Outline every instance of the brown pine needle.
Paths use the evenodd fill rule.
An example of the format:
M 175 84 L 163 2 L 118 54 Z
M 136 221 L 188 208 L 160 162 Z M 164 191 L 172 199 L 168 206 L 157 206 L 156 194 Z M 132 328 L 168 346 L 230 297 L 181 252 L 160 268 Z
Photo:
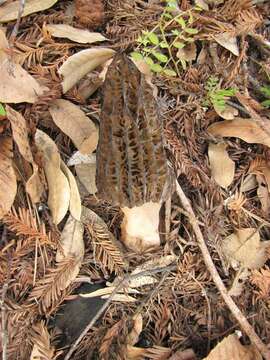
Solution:
M 220 292 L 221 296 L 231 312 L 238 322 L 242 329 L 246 334 L 249 338 L 253 345 L 255 345 L 264 357 L 266 360 L 270 360 L 270 351 L 267 347 L 261 340 L 255 332 L 253 328 L 233 300 L 229 294 L 220 277 L 211 257 L 207 247 L 204 240 L 203 236 L 193 210 L 189 201 L 178 182 L 176 182 L 176 190 L 179 197 L 185 210 L 189 215 L 189 220 L 197 239 L 199 247 L 202 253 L 206 267 L 210 273 L 217 288 Z

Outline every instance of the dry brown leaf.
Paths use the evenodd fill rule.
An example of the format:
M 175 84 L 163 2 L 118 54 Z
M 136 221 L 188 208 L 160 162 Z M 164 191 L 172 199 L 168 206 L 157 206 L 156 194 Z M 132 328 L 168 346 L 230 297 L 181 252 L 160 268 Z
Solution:
M 83 50 L 75 54 L 68 58 L 66 62 L 60 67 L 59 72 L 63 77 L 64 79 L 62 83 L 63 91 L 65 93 L 70 89 L 85 75 L 100 65 L 104 63 L 114 55 L 115 51 L 111 49 L 107 48 L 95 48 Z
M 71 138 L 74 144 L 82 154 L 89 154 L 95 150 L 97 146 L 98 140 L 98 131 L 93 123 L 85 114 L 80 108 L 69 101 L 62 99 L 58 99 L 50 106 L 49 110 L 54 122 L 65 134 Z
M 227 145 L 223 143 L 216 144 L 210 143 L 208 149 L 208 153 L 211 171 L 213 177 L 217 184 L 226 189 L 232 182 L 234 178 L 235 168 L 235 163 L 230 158 L 226 150 Z
M 51 345 L 50 339 L 50 335 L 46 327 L 44 321 L 37 323 L 32 327 L 31 332 L 31 341 L 33 344 L 33 348 L 30 356 L 30 360 L 51 360 L 55 359 L 55 353 L 54 349 Z
M 72 173 L 62 160 L 61 161 L 60 167 L 63 172 L 67 178 L 69 183 L 70 189 L 70 199 L 69 210 L 72 216 L 78 221 L 80 221 L 82 208 L 81 205 L 81 199 L 76 180 Z
M 64 38 L 68 38 L 68 39 L 78 43 L 84 43 L 82 44 L 88 43 L 92 43 L 96 42 L 105 41 L 106 39 L 104 36 L 99 33 L 95 32 L 91 32 L 87 30 L 75 28 L 69 25 L 65 24 L 48 24 L 47 23 L 46 28 L 54 37 Z
M 257 194 L 258 197 L 261 203 L 261 206 L 264 213 L 268 215 L 270 210 L 270 202 L 269 187 L 269 182 L 267 187 L 267 185 L 265 177 L 259 174 L 257 174 L 256 177 L 258 185 Z
M 42 130 L 37 130 L 35 136 L 35 141 L 38 148 L 42 153 L 44 165 L 44 169 L 49 188 L 48 205 L 51 211 L 54 224 L 61 222 L 68 210 L 70 201 L 70 190 L 69 183 L 66 177 L 60 168 L 60 155 L 57 147 L 53 140 L 46 134 Z
M 245 192 L 250 191 L 254 189 L 258 186 L 258 184 L 256 180 L 256 178 L 254 174 L 248 174 L 245 178 L 242 184 L 241 185 L 241 192 Z
M 242 267 L 250 269 L 254 269 L 262 267 L 267 259 L 267 254 L 266 250 L 270 245 L 270 241 L 260 241 L 260 235 L 258 231 L 254 228 L 241 228 L 243 229 L 238 229 L 232 234 L 228 236 L 223 240 L 222 245 L 222 250 L 228 261 L 232 265 L 238 264 Z
M 25 3 L 24 10 L 22 16 L 23 17 L 28 15 L 34 13 L 45 10 L 53 6 L 58 0 L 26 0 Z M 0 22 L 8 22 L 14 20 L 16 20 L 18 16 L 18 12 L 21 1 L 16 1 L 10 2 L 5 4 L 0 7 Z
M 202 360 L 262 360 L 262 357 L 257 349 L 253 345 L 244 346 L 241 344 L 237 336 L 232 334 L 222 340 L 210 353 L 207 357 Z
M 225 104 L 225 108 L 222 110 L 220 110 L 220 108 L 214 104 L 214 108 L 217 114 L 221 117 L 226 120 L 233 120 L 238 114 L 238 110 L 231 106 L 227 104 Z
M 131 330 L 127 336 L 126 340 L 126 344 L 129 345 L 135 345 L 139 340 L 140 333 L 142 332 L 143 326 L 143 319 L 141 314 L 140 313 L 134 316 L 133 317 L 133 326 Z
M 250 271 L 249 270 L 245 268 L 241 268 L 236 275 L 233 281 L 233 283 L 231 287 L 228 292 L 229 295 L 232 296 L 240 296 L 242 292 L 246 281 L 250 273 Z
M 178 49 L 176 56 L 181 60 L 183 60 L 189 62 L 195 60 L 197 55 L 197 48 L 195 43 L 193 41 L 192 43 L 185 45 L 185 47 Z
M 80 181 L 88 192 L 88 193 L 92 195 L 96 193 L 97 192 L 96 181 L 96 164 L 79 164 L 74 166 L 78 177 Z
M 11 123 L 13 138 L 17 145 L 20 153 L 26 161 L 32 164 L 33 169 L 33 173 L 26 183 L 26 189 L 34 203 L 40 201 L 40 198 L 43 191 L 43 187 L 39 178 L 38 171 L 38 167 L 34 161 L 28 138 L 28 131 L 25 119 L 21 114 L 10 107 L 6 104 L 6 109 L 7 117 Z
M 13 151 L 12 146 L 13 148 L 12 139 L 10 138 L 1 136 L 0 139 L 0 219 L 10 210 L 15 198 L 17 190 L 17 186 L 16 175 L 14 169 L 12 165 Z
M 254 121 L 250 119 L 236 118 L 237 119 L 218 122 L 213 124 L 208 127 L 207 131 L 211 134 L 215 136 L 230 137 L 236 137 L 241 139 L 249 143 L 256 143 L 265 145 L 270 147 L 270 136 Z
M 214 36 L 213 37 L 216 42 L 228 50 L 233 54 L 236 56 L 239 56 L 239 49 L 237 43 L 237 38 L 228 33 L 225 32 L 225 33 L 218 34 Z
M 0 29 L 0 74 L 1 78 L 0 89 L 0 102 L 5 103 L 19 103 L 23 102 L 34 103 L 38 98 L 38 96 L 42 95 L 46 88 L 41 87 L 38 82 L 19 65 L 12 61 L 8 53 L 9 46 L 3 29 Z

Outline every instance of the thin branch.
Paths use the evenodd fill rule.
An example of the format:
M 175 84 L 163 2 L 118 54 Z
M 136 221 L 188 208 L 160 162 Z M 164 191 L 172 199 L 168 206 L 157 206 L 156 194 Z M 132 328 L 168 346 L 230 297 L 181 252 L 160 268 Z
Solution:
M 7 282 L 3 285 L 2 289 L 1 304 L 1 328 L 2 348 L 2 360 L 7 360 L 7 355 L 8 337 L 6 320 L 6 312 L 5 299 L 8 288 L 8 284 Z
M 129 281 L 138 277 L 143 276 L 151 275 L 157 273 L 168 272 L 168 271 L 176 269 L 176 264 L 172 264 L 170 265 L 165 267 L 152 269 L 153 270 L 148 270 L 132 275 L 127 275 L 122 278 L 119 283 L 106 301 L 97 313 L 92 319 L 90 322 L 82 332 L 75 342 L 74 342 L 69 351 L 66 355 L 64 359 L 65 360 L 69 360 L 77 347 L 87 333 L 95 324 L 97 320 L 101 317 L 104 312 L 108 307 L 112 301 L 115 294 L 124 287 L 125 287 L 128 282 Z
M 261 340 L 255 332 L 253 328 L 247 320 L 246 318 L 232 299 L 223 283 L 215 266 L 209 252 L 204 240 L 202 233 L 197 220 L 195 216 L 194 212 L 189 201 L 178 182 L 176 182 L 176 190 L 179 197 L 181 201 L 183 206 L 189 215 L 189 220 L 197 239 L 199 247 L 201 251 L 207 268 L 211 275 L 213 280 L 223 299 L 226 304 L 231 312 L 238 322 L 242 329 L 250 339 L 250 341 L 254 344 L 264 357 L 266 360 L 270 360 L 270 351 L 267 347 Z

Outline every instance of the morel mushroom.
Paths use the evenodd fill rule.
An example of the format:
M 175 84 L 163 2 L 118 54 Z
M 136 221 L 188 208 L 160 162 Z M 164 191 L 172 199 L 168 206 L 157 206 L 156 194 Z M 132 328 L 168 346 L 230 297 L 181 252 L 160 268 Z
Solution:
M 157 104 L 153 95 L 153 89 L 146 81 L 145 77 L 125 54 L 116 55 L 108 69 L 103 87 L 103 101 L 100 122 L 100 132 L 97 150 L 97 173 L 96 180 L 98 193 L 101 198 L 121 207 L 124 217 L 121 227 L 121 237 L 126 246 L 136 251 L 141 251 L 149 247 L 160 245 L 159 226 L 159 213 L 163 199 L 163 194 L 168 172 L 167 161 L 163 143 L 163 136 L 162 125 L 158 113 Z

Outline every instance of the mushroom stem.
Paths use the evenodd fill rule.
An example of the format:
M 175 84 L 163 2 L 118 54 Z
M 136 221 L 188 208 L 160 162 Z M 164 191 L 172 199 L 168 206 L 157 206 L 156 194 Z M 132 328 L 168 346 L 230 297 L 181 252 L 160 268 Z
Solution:
M 127 248 L 134 250 L 136 252 L 141 252 L 148 248 L 153 247 L 157 247 L 160 245 L 159 226 L 159 214 L 162 203 L 152 202 L 147 202 L 140 206 L 131 208 L 125 207 L 121 208 L 124 214 L 124 218 L 121 227 L 121 236 L 123 241 Z

